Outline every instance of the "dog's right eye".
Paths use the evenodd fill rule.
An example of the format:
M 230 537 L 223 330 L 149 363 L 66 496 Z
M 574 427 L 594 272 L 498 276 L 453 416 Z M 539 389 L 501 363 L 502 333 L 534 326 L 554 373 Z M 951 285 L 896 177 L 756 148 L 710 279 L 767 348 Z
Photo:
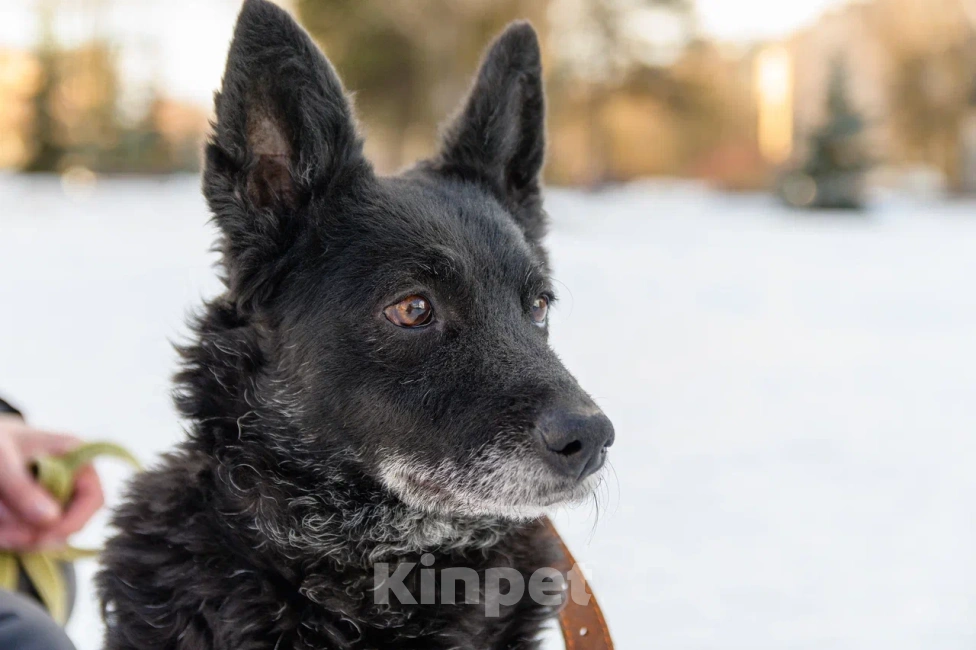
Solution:
M 433 317 L 433 309 L 428 299 L 419 295 L 414 295 L 406 298 L 397 303 L 389 306 L 384 310 L 384 314 L 390 322 L 400 327 L 411 328 L 421 327 L 429 324 Z

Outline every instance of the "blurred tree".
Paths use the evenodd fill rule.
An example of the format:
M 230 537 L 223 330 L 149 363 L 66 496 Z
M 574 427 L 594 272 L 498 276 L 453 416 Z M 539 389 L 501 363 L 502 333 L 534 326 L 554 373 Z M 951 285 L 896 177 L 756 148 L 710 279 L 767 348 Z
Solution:
M 160 129 L 158 115 L 159 109 L 163 102 L 162 96 L 157 89 L 153 89 L 146 113 L 133 124 L 125 126 L 117 126 L 112 147 L 98 147 L 94 156 L 89 162 L 91 167 L 97 171 L 113 173 L 147 173 L 154 174 L 170 172 L 185 167 L 176 158 L 174 144 L 168 141 Z
M 697 39 L 691 43 L 681 57 L 669 68 L 675 87 L 667 102 L 678 123 L 681 133 L 681 156 L 677 162 L 683 168 L 699 161 L 725 145 L 737 145 L 754 141 L 755 122 L 753 97 L 747 73 L 748 69 L 737 61 L 729 61 L 714 43 Z
M 420 3 L 410 0 L 297 0 L 296 7 L 299 19 L 322 46 L 357 99 L 357 111 L 371 137 L 367 142 L 374 160 L 381 169 L 392 171 L 430 148 L 435 136 L 437 123 L 460 99 L 475 69 L 484 46 L 509 22 L 517 18 L 529 18 L 541 30 L 547 0 L 430 0 Z
M 69 49 L 57 46 L 53 22 L 59 0 L 43 0 L 38 6 L 42 34 L 36 55 L 41 71 L 41 81 L 33 99 L 32 154 L 24 166 L 24 171 L 56 173 L 75 166 L 106 173 L 162 173 L 197 169 L 199 141 L 206 129 L 206 119 L 196 120 L 192 112 L 175 102 L 168 101 L 157 88 L 151 89 L 144 113 L 128 118 L 122 115 L 119 106 L 123 83 L 117 64 L 117 48 L 95 28 L 90 39 Z M 107 3 L 99 1 L 84 4 L 94 26 L 104 14 Z M 168 133 L 162 129 L 165 113 L 171 123 Z
M 485 46 L 511 19 L 529 18 L 540 33 L 546 67 L 551 155 L 547 173 L 549 179 L 592 185 L 653 171 L 674 173 L 733 130 L 728 124 L 742 124 L 723 75 L 725 62 L 714 48 L 703 47 L 688 56 L 689 46 L 697 42 L 697 17 L 694 0 L 424 0 L 295 0 L 298 18 L 321 44 L 357 100 L 357 111 L 370 137 L 365 143 L 378 168 L 389 171 L 429 152 L 440 120 L 453 109 L 463 94 Z M 687 136 L 684 143 L 675 143 L 673 156 L 664 161 L 655 148 L 637 147 L 620 134 L 626 130 L 621 118 L 643 130 L 642 142 L 666 128 Z M 681 71 L 672 69 L 676 61 L 682 61 Z
M 393 18 L 374 2 L 367 0 L 298 0 L 297 11 L 303 24 L 323 46 L 340 72 L 345 84 L 361 98 L 360 114 L 370 127 L 385 127 L 389 131 L 383 134 L 389 143 L 388 163 L 398 166 L 402 160 L 402 151 L 411 128 L 420 117 L 423 107 L 418 93 L 422 91 L 417 44 L 408 37 Z
M 582 83 L 585 91 L 582 103 L 578 108 L 584 117 L 586 133 L 586 186 L 595 187 L 615 179 L 611 126 L 606 123 L 617 93 L 627 86 L 645 96 L 663 90 L 662 101 L 669 101 L 682 92 L 678 85 L 667 79 L 670 75 L 668 68 L 695 39 L 697 31 L 695 0 L 557 0 L 552 9 L 560 36 L 556 56 L 558 62 L 553 87 L 556 94 L 573 94 L 571 87 Z M 671 38 L 657 39 L 658 33 L 669 33 Z M 642 81 L 651 81 L 642 87 Z
M 779 185 L 781 197 L 792 206 L 802 207 L 858 209 L 863 208 L 863 178 L 869 164 L 862 136 L 865 124 L 863 119 L 851 104 L 848 95 L 846 67 L 841 60 L 836 60 L 832 67 L 827 100 L 827 122 L 811 136 L 809 156 L 801 170 L 787 174 Z
M 106 39 L 97 39 L 63 52 L 59 62 L 61 82 L 55 96 L 55 116 L 63 132 L 64 142 L 67 149 L 64 165 L 79 165 L 98 171 L 104 168 L 104 161 L 111 156 L 109 152 L 119 147 L 123 134 L 123 126 L 120 122 L 118 107 L 121 84 L 117 67 L 115 50 Z
M 902 148 L 909 159 L 929 163 L 943 170 L 951 188 L 958 188 L 960 178 L 958 161 L 961 123 L 968 109 L 967 101 L 968 91 L 972 86 L 971 69 L 960 47 L 953 46 L 944 49 L 926 53 L 899 53 L 891 89 L 893 97 L 891 117 Z
M 891 71 L 889 86 L 890 99 L 888 103 L 897 156 L 905 161 L 931 165 L 943 171 L 951 188 L 958 189 L 961 185 L 960 161 L 963 120 L 968 112 L 976 74 L 976 46 L 973 33 L 974 25 L 967 17 L 967 8 L 972 0 L 932 0 L 922 3 L 905 0 L 887 0 L 877 6 L 876 29 Z
M 31 139 L 34 144 L 33 151 L 22 169 L 27 172 L 57 172 L 65 152 L 60 140 L 56 121 L 52 113 L 54 105 L 54 96 L 59 84 L 58 66 L 59 52 L 53 27 L 55 4 L 52 0 L 46 0 L 38 5 L 39 23 L 41 27 L 40 42 L 37 57 L 41 72 L 41 81 L 33 98 L 33 119 Z

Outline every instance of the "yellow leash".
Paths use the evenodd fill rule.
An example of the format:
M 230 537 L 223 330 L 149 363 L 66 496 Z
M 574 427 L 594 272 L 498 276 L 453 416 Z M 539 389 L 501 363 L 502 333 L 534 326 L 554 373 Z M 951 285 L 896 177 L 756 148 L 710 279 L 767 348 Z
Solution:
M 25 574 L 54 620 L 63 626 L 67 621 L 69 596 L 66 583 L 58 564 L 96 556 L 97 550 L 68 547 L 59 550 L 29 552 L 0 551 L 0 589 L 16 591 L 21 570 Z M 43 487 L 63 506 L 67 505 L 72 496 L 76 473 L 97 458 L 103 456 L 111 456 L 125 461 L 138 469 L 140 462 L 125 449 L 115 443 L 97 442 L 84 444 L 61 456 L 40 456 L 32 462 L 31 469 L 39 484 Z

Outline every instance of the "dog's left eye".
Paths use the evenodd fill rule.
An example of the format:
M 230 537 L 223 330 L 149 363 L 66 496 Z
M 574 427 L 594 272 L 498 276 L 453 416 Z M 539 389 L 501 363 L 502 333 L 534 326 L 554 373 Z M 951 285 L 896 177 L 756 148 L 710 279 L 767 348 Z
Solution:
M 544 327 L 547 320 L 549 301 L 547 297 L 543 295 L 539 295 L 533 302 L 530 309 L 530 313 L 534 323 L 540 327 Z
M 383 313 L 390 322 L 400 327 L 411 328 L 421 327 L 430 323 L 433 317 L 433 309 L 428 299 L 419 295 L 412 295 L 395 304 L 388 306 Z

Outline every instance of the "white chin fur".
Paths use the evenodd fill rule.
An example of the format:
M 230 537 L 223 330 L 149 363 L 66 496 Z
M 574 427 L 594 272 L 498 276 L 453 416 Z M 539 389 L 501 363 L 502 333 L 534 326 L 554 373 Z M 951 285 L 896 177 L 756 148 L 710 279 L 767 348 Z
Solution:
M 463 468 L 448 459 L 434 465 L 423 464 L 401 455 L 391 455 L 381 463 L 380 472 L 385 485 L 408 505 L 426 512 L 450 516 L 497 517 L 517 521 L 535 519 L 548 514 L 557 507 L 582 502 L 593 492 L 600 480 L 602 470 L 573 486 L 558 477 L 529 452 L 504 452 L 497 449 Z

